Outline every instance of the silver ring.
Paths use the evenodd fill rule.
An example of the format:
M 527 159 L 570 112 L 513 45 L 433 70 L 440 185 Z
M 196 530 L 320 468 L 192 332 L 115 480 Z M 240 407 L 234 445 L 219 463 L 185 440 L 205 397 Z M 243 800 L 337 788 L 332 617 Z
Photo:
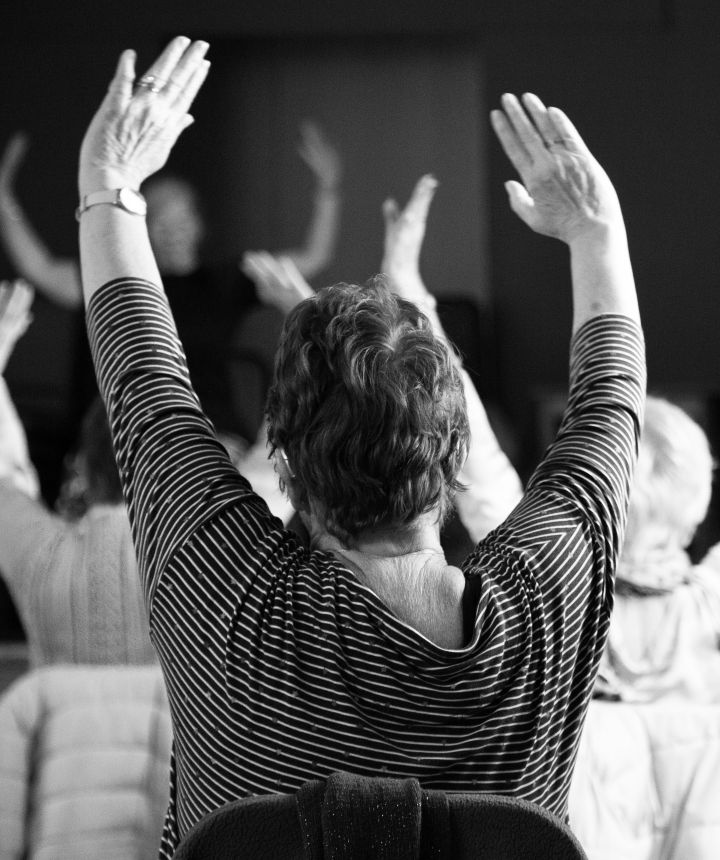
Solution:
M 141 77 L 137 84 L 137 88 L 147 89 L 149 92 L 156 93 L 161 91 L 166 81 L 157 77 L 154 75 L 149 74 Z

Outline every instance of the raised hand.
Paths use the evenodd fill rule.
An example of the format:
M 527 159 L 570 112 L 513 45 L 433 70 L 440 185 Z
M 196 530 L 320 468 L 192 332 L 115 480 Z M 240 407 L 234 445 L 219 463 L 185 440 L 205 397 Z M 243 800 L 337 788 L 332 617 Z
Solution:
M 425 234 L 428 212 L 438 184 L 435 178 L 428 174 L 419 179 L 405 208 L 400 210 L 396 201 L 390 197 L 383 203 L 383 211 L 385 226 L 384 252 L 381 271 L 389 278 L 391 289 L 403 298 L 422 305 L 435 303 L 421 279 L 419 261 L 422 244 Z
M 0 374 L 4 373 L 6 365 L 16 343 L 26 330 L 32 320 L 32 316 L 30 310 L 34 296 L 33 288 L 21 279 L 11 281 L 0 281 Z
M 80 157 L 79 186 L 81 196 L 96 191 L 127 186 L 137 189 L 144 180 L 162 167 L 181 132 L 193 121 L 188 111 L 207 74 L 209 62 L 204 59 L 209 44 L 201 41 L 192 42 L 183 36 L 173 40 L 139 80 L 135 81 L 135 53 L 130 50 L 122 52 L 107 94 L 90 125 L 83 141 Z
M 313 173 L 320 187 L 324 189 L 335 189 L 340 185 L 342 178 L 342 161 L 338 152 L 326 138 L 319 125 L 310 120 L 305 120 L 300 127 L 301 141 L 297 152 Z
M 0 479 L 11 481 L 17 489 L 34 498 L 39 497 L 39 484 L 36 472 L 30 461 L 25 433 L 3 376 L 6 365 L 16 343 L 25 331 L 32 320 L 30 309 L 34 295 L 33 289 L 24 281 L 18 279 L 14 281 L 0 281 Z
M 504 94 L 501 101 L 503 110 L 491 111 L 492 125 L 506 154 L 520 175 L 522 182 L 510 181 L 506 183 L 511 207 L 522 220 L 536 232 L 560 239 L 568 244 L 583 234 L 597 227 L 623 222 L 616 193 L 604 170 L 594 158 L 571 122 L 562 111 L 554 107 L 546 108 L 537 96 L 529 94 L 522 95 L 522 104 L 514 95 Z
M 285 314 L 289 313 L 300 301 L 314 295 L 314 291 L 307 283 L 291 259 L 283 256 L 276 257 L 265 251 L 248 251 L 243 255 L 242 271 L 255 282 L 258 296 L 262 302 L 276 307 Z

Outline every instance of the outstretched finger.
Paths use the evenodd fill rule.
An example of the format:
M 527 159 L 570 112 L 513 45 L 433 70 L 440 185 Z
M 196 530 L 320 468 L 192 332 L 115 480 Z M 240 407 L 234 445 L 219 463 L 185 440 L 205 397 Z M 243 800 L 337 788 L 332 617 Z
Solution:
M 545 149 L 545 142 L 531 121 L 528 115 L 515 95 L 507 93 L 502 96 L 501 102 L 507 118 L 509 122 L 513 127 L 525 150 L 532 159 Z
M 298 294 L 305 297 L 314 295 L 314 291 L 307 282 L 292 258 L 283 255 L 277 258 L 277 262 L 284 274 L 285 278 L 285 283 L 295 289 Z
M 501 110 L 492 110 L 491 115 L 491 123 L 506 155 L 520 175 L 524 177 L 532 166 L 532 159 L 523 145 L 514 128 Z
M 272 278 L 276 277 L 273 266 L 273 258 L 267 251 L 248 251 L 243 254 L 242 268 L 244 273 L 250 277 L 267 281 Z
M 179 57 L 176 64 L 167 75 L 167 85 L 164 92 L 171 94 L 182 92 L 187 88 L 203 62 L 209 46 L 208 42 L 196 41 L 190 44 Z
M 172 89 L 175 93 L 175 97 L 171 104 L 173 111 L 177 114 L 185 114 L 190 108 L 199 90 L 206 79 L 210 66 L 210 61 L 203 59 L 201 54 L 197 63 L 193 67 L 190 76 L 178 83 L 173 78 L 168 86 L 172 85 Z
M 558 132 L 558 139 L 562 139 L 563 143 L 573 145 L 578 151 L 590 156 L 590 151 L 579 133 L 572 122 L 561 109 L 554 107 L 548 107 L 548 114 Z
M 527 93 L 522 96 L 522 103 L 530 115 L 537 130 L 541 136 L 546 147 L 550 146 L 554 143 L 562 142 L 554 123 L 550 117 L 547 109 L 541 100 L 535 95 L 531 93 Z
M 139 82 L 145 82 L 148 90 L 157 92 L 167 83 L 191 42 L 187 37 L 181 36 L 173 38 L 161 53 L 142 76 Z
M 426 174 L 421 177 L 416 184 L 409 200 L 401 214 L 407 219 L 425 223 L 428 214 L 429 208 L 434 196 L 438 183 L 434 176 L 430 174 Z
M 132 95 L 132 89 L 135 76 L 135 61 L 136 55 L 133 50 L 129 49 L 122 52 L 119 58 L 116 68 L 115 74 L 109 86 L 107 98 L 111 104 L 117 107 L 121 106 L 127 103 Z
M 399 208 L 395 198 L 388 198 L 383 203 L 382 208 L 383 216 L 385 221 L 386 227 L 390 227 L 394 225 L 399 216 Z

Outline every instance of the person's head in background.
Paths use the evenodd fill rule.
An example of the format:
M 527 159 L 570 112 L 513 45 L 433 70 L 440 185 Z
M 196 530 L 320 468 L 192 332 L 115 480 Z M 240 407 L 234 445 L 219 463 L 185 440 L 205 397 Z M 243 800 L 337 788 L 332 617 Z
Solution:
M 77 449 L 67 466 L 67 473 L 62 485 L 57 505 L 58 512 L 70 519 L 77 519 L 95 505 L 115 505 L 123 503 L 123 494 L 114 454 L 111 434 L 104 405 L 99 394 L 88 408 L 83 418 Z
M 168 174 L 157 174 L 144 183 L 142 190 L 147 203 L 147 225 L 149 237 L 160 272 L 164 275 L 179 276 L 190 274 L 198 268 L 200 261 L 200 248 L 206 232 L 204 220 L 197 191 L 187 180 Z
M 466 456 L 469 434 L 462 380 L 450 347 L 434 335 L 428 319 L 411 303 L 395 297 L 382 283 L 364 287 L 342 284 L 325 289 L 300 303 L 287 317 L 277 352 L 273 382 L 267 399 L 268 433 L 279 473 L 297 510 L 301 512 L 313 537 L 331 535 L 350 547 L 359 547 L 365 539 L 384 534 L 406 535 L 410 542 L 418 526 L 429 519 L 439 527 L 459 486 L 457 476 Z
M 651 555 L 685 549 L 690 544 L 697 529 L 706 516 L 711 497 L 714 462 L 707 437 L 701 427 L 681 408 L 661 398 L 648 396 L 635 476 L 630 498 L 626 535 L 622 553 L 623 566 L 646 562 Z

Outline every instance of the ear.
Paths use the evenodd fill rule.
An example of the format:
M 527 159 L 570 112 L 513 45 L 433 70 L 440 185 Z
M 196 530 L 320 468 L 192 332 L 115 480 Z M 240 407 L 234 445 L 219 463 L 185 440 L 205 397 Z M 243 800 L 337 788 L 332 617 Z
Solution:
M 295 478 L 289 478 L 285 483 L 287 495 L 296 511 L 300 513 L 309 513 L 310 509 L 307 495 Z
M 299 512 L 308 512 L 309 510 L 307 495 L 295 476 L 286 454 L 282 449 L 278 448 L 276 452 L 275 463 L 276 471 L 288 497 L 295 510 Z

